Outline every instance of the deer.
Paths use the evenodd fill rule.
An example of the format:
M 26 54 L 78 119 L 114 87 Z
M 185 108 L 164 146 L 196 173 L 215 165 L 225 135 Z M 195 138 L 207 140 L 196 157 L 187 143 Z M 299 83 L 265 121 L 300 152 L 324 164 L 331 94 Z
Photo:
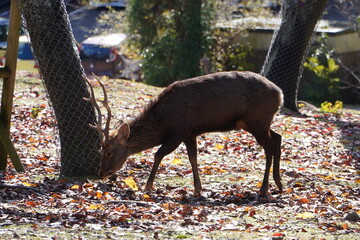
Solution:
M 92 104 L 96 110 L 98 118 L 97 122 L 89 125 L 98 131 L 101 137 L 101 157 L 99 174 L 102 179 L 112 176 L 116 171 L 121 169 L 128 157 L 133 154 L 161 145 L 155 153 L 153 167 L 144 189 L 146 193 L 152 189 L 156 173 L 163 158 L 175 150 L 181 143 L 185 144 L 193 175 L 194 183 L 194 196 L 201 196 L 202 187 L 199 175 L 197 160 L 197 136 L 210 132 L 221 132 L 242 129 L 252 134 L 260 146 L 264 149 L 266 158 L 266 167 L 259 196 L 268 199 L 269 177 L 271 166 L 273 161 L 273 178 L 281 194 L 282 186 L 280 174 L 281 135 L 270 129 L 273 119 L 283 104 L 283 94 L 281 89 L 271 81 L 257 73 L 246 71 L 231 71 L 214 73 L 174 82 L 164 89 L 157 97 L 152 100 L 138 116 L 128 122 L 120 121 L 114 130 L 110 130 L 110 120 L 112 116 L 105 87 L 101 81 L 95 76 L 103 91 L 104 100 L 100 101 L 107 111 L 106 126 L 102 128 L 100 107 L 96 101 L 92 84 L 87 80 L 90 89 L 91 97 L 83 99 Z

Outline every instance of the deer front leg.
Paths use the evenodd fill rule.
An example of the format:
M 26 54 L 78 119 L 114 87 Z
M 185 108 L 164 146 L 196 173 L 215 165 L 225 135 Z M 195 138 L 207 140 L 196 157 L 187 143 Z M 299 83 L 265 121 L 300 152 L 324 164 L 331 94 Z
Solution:
M 196 196 L 200 196 L 202 188 L 201 186 L 201 182 L 199 176 L 198 168 L 197 163 L 197 143 L 196 138 L 191 138 L 184 142 L 186 146 L 188 154 L 192 169 L 194 181 L 194 185 L 195 189 L 194 194 Z
M 150 191 L 153 185 L 154 180 L 156 175 L 156 173 L 160 164 L 160 163 L 164 157 L 173 151 L 179 146 L 180 142 L 177 139 L 179 138 L 172 138 L 174 139 L 170 139 L 162 144 L 162 145 L 158 150 L 155 155 L 154 160 L 154 164 L 144 190 L 145 191 Z

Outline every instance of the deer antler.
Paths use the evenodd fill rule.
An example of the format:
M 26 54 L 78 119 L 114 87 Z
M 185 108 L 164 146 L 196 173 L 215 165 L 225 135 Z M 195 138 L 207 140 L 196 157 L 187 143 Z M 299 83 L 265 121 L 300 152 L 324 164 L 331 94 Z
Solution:
M 105 127 L 106 128 L 102 129 L 102 116 L 100 107 L 97 102 L 95 98 L 94 90 L 89 80 L 86 77 L 86 82 L 87 82 L 90 88 L 91 96 L 90 98 L 82 98 L 86 101 L 91 103 L 95 109 L 97 113 L 98 117 L 97 123 L 91 124 L 88 125 L 98 131 L 101 136 L 103 136 L 103 142 L 105 142 L 109 140 L 110 123 L 111 119 L 111 110 L 108 103 L 108 97 L 106 92 L 105 87 L 98 77 L 94 75 L 95 79 L 97 80 L 101 87 L 104 95 L 104 100 L 99 100 L 106 109 L 107 111 L 107 117 Z

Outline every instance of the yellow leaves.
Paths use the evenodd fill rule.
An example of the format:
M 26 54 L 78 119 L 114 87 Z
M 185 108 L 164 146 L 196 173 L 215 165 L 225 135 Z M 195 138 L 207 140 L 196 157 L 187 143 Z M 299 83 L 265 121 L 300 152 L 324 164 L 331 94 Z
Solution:
M 356 181 L 354 182 L 359 184 L 360 182 L 360 178 L 359 178 L 355 180 Z
M 324 101 L 326 102 L 321 103 L 321 108 L 320 110 L 325 113 L 341 114 L 341 112 L 343 109 L 343 103 L 341 101 L 337 101 L 333 104 L 330 102 Z
M 202 168 L 200 169 L 202 169 L 202 173 L 208 175 L 210 175 L 216 173 L 223 173 L 228 172 L 227 170 L 217 167 L 210 166 L 206 166 Z
M 24 186 L 33 187 L 37 187 L 37 184 L 27 183 L 29 182 L 24 182 L 22 183 Z
M 217 150 L 222 150 L 226 147 L 225 146 L 220 144 L 216 144 L 215 147 Z
M 182 164 L 182 160 L 178 158 L 173 159 L 170 163 L 172 165 L 181 165 Z
M 90 204 L 89 207 L 90 210 L 104 210 L 105 209 L 103 205 L 101 204 Z
M 175 203 L 164 203 L 160 206 L 163 206 L 161 207 L 168 211 L 174 209 L 179 206 L 179 204 L 174 202 Z
M 145 194 L 144 193 L 143 198 L 148 199 L 152 198 L 147 194 Z
M 302 186 L 304 185 L 300 182 L 296 182 L 293 187 L 296 188 L 304 187 Z
M 74 185 L 70 187 L 70 189 L 75 190 L 80 189 L 80 186 L 78 185 Z
M 137 185 L 133 177 L 128 177 L 124 179 L 123 180 L 123 181 L 126 185 L 132 189 L 132 190 L 137 191 L 138 189 Z
M 315 215 L 313 213 L 309 212 L 304 212 L 302 213 L 297 215 L 295 218 L 300 219 L 306 219 L 315 218 Z
M 85 183 L 83 186 L 84 188 L 88 188 L 93 189 L 94 188 L 94 184 L 90 183 Z

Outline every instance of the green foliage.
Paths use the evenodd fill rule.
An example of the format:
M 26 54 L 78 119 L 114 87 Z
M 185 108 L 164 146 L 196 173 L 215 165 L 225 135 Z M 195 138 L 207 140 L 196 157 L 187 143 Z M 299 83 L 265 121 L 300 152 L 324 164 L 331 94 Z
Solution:
M 274 14 L 269 9 L 264 8 L 263 1 L 255 0 L 247 0 L 241 1 L 241 8 L 231 0 L 225 0 L 221 1 L 218 1 L 217 8 L 217 26 L 212 35 L 213 43 L 211 46 L 211 53 L 209 57 L 212 63 L 213 71 L 226 71 L 237 70 L 241 71 L 246 70 L 253 71 L 257 71 L 258 64 L 256 61 L 257 57 L 251 43 L 248 39 L 249 31 L 247 30 L 256 28 L 269 27 L 267 23 L 264 26 L 264 21 L 253 21 L 249 19 L 258 19 L 260 15 L 264 19 L 270 19 L 274 18 Z
M 211 0 L 202 1 L 198 0 L 175 1 L 167 0 L 130 0 L 128 3 L 128 14 L 129 28 L 132 38 L 131 40 L 134 45 L 139 48 L 143 58 L 142 70 L 144 77 L 146 83 L 158 86 L 165 86 L 177 80 L 183 79 L 200 75 L 200 60 L 208 49 L 211 21 L 214 16 L 213 11 L 213 5 Z
M 38 107 L 33 107 L 31 110 L 30 116 L 33 118 L 37 118 L 42 109 Z
M 300 90 L 300 94 L 301 98 L 315 102 L 319 103 L 327 100 L 334 101 L 341 98 L 339 71 L 338 73 L 339 67 L 336 62 L 332 55 L 331 51 L 328 51 L 326 42 L 327 38 L 326 35 L 323 35 L 320 40 L 318 48 L 314 52 L 307 60 L 304 64 L 304 76 L 302 80 Z
M 254 71 L 255 67 L 253 63 L 248 60 L 249 56 L 253 54 L 252 48 L 250 44 L 239 41 L 235 36 L 243 35 L 247 34 L 246 30 L 236 29 L 227 29 L 226 31 L 222 31 L 219 29 L 215 30 L 213 35 L 214 43 L 212 46 L 212 51 L 210 56 L 214 71 L 230 71 L 234 70 L 243 71 L 245 70 Z
M 325 113 L 329 113 L 339 115 L 341 115 L 343 109 L 343 105 L 342 101 L 337 101 L 333 104 L 330 102 L 326 101 L 322 103 L 321 104 L 321 112 Z

